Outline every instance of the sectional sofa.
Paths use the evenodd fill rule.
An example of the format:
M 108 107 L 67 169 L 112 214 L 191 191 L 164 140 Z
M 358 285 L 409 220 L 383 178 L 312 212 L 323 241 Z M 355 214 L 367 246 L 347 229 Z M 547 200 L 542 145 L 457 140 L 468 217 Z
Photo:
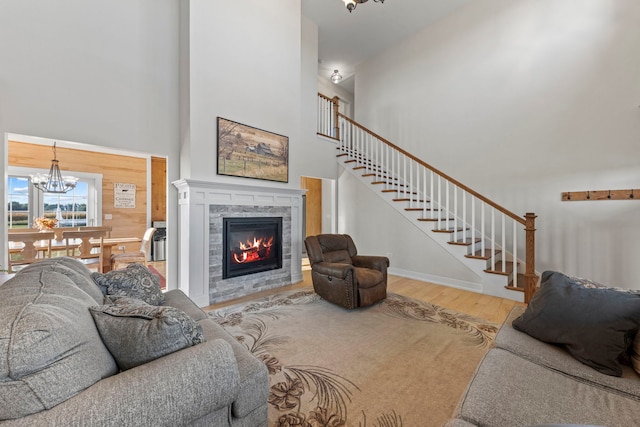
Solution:
M 82 263 L 69 258 L 55 258 L 30 265 L 0 287 L 0 425 L 7 426 L 267 426 L 268 373 L 264 365 L 212 320 L 178 289 L 162 294 L 145 267 L 138 264 L 108 274 L 90 273 Z
M 515 307 L 504 323 L 495 340 L 495 346 L 484 357 L 458 406 L 454 419 L 446 423 L 447 427 L 489 426 L 494 427 L 509 427 L 543 425 L 586 425 L 631 427 L 640 425 L 640 335 L 637 331 L 640 324 L 640 295 L 591 283 L 556 272 L 545 272 L 542 276 L 541 288 L 527 308 Z

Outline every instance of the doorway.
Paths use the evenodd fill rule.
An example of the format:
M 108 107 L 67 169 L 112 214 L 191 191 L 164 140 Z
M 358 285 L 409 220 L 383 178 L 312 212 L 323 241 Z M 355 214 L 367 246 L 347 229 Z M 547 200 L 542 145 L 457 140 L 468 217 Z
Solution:
M 306 190 L 305 199 L 303 233 L 303 238 L 314 235 L 323 234 L 334 233 L 337 228 L 336 213 L 336 209 L 335 180 L 302 176 L 301 179 L 301 188 Z M 306 249 L 303 244 L 303 263 L 306 256 Z
M 56 218 L 61 226 L 112 226 L 111 237 L 142 237 L 145 231 L 153 222 L 167 220 L 167 158 L 146 153 L 57 140 L 57 159 L 64 175 L 72 175 L 79 179 L 75 190 L 62 194 L 48 194 L 33 189 L 29 176 L 35 172 L 47 172 L 46 168 L 51 164 L 51 151 L 54 139 L 13 134 L 8 134 L 6 142 L 7 152 L 7 175 L 8 203 L 5 207 L 8 228 L 32 228 L 34 218 L 43 216 Z M 141 244 L 136 242 L 119 246 L 113 250 L 131 252 L 138 251 Z M 133 198 L 124 199 L 118 190 L 124 186 L 132 190 Z M 163 262 L 161 275 L 166 277 L 166 268 Z

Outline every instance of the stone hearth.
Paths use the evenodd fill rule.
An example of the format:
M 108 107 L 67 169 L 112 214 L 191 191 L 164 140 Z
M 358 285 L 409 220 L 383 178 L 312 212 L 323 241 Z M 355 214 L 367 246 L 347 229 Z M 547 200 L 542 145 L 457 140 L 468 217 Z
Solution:
M 286 188 L 243 185 L 191 180 L 182 180 L 173 182 L 179 193 L 179 225 L 180 229 L 178 287 L 200 306 L 205 306 L 257 292 L 302 281 L 301 258 L 303 241 L 302 226 L 302 197 L 305 190 Z M 245 276 L 222 279 L 222 220 L 225 216 L 229 217 L 270 216 L 279 216 L 283 218 L 283 268 L 257 273 Z

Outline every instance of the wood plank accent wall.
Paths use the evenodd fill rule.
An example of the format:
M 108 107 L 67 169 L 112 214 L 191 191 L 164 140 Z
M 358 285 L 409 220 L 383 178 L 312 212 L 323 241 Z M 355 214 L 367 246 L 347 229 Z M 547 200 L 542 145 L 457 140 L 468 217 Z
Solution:
M 151 209 L 151 221 L 166 221 L 166 190 L 167 186 L 166 179 L 166 158 L 151 157 L 151 200 L 152 204 Z
M 302 176 L 301 179 L 301 188 L 309 190 L 306 193 L 306 236 L 318 235 L 322 233 L 322 180 L 320 179 L 307 177 Z
M 102 225 L 112 226 L 111 237 L 142 237 L 147 226 L 147 160 L 144 158 L 57 147 L 57 157 L 62 172 L 73 171 L 102 174 Z M 9 141 L 8 150 L 8 166 L 31 167 L 49 169 L 53 155 L 51 147 L 15 141 Z M 136 185 L 136 207 L 132 209 L 114 208 L 114 186 L 115 182 L 124 183 L 131 183 Z M 126 251 L 139 250 L 140 243 L 128 244 Z M 104 220 L 106 214 L 112 214 L 112 220 Z

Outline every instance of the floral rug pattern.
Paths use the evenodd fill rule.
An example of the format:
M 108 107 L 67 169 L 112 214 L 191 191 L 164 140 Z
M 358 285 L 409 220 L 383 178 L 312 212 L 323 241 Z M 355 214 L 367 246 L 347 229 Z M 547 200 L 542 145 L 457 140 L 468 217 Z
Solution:
M 279 326 L 300 322 L 307 308 L 323 304 L 329 310 L 326 315 L 327 323 L 340 316 L 365 316 L 374 309 L 379 319 L 393 318 L 411 322 L 437 324 L 445 326 L 460 333 L 466 346 L 486 349 L 491 345 L 497 331 L 497 325 L 424 302 L 390 293 L 387 299 L 370 308 L 348 311 L 329 304 L 311 290 L 302 290 L 277 295 L 244 305 L 229 307 L 212 312 L 208 315 L 226 329 L 267 367 L 270 376 L 269 425 L 280 427 L 334 427 L 347 426 L 370 427 L 402 427 L 404 414 L 394 408 L 378 413 L 375 407 L 353 410 L 352 403 L 355 397 L 362 392 L 358 377 L 342 372 L 340 364 L 299 364 L 291 363 L 305 353 L 310 354 L 328 350 L 327 354 L 336 356 L 341 349 L 327 349 L 327 344 L 308 344 L 302 349 L 297 348 L 294 336 L 281 332 Z M 327 334 L 331 329 L 331 325 L 327 325 Z M 294 355 L 287 354 L 292 348 Z

